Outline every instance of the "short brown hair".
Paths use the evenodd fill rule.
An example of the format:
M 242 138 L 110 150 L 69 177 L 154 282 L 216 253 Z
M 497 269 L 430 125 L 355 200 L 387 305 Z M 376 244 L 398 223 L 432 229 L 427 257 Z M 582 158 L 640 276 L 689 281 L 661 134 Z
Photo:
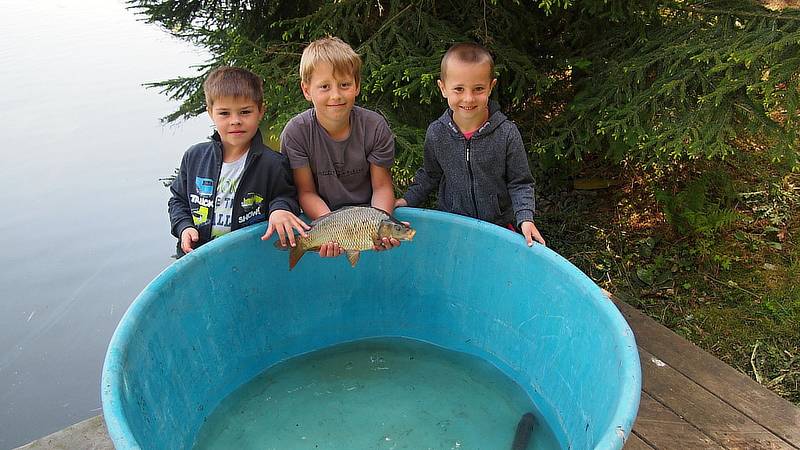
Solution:
M 263 105 L 263 81 L 259 76 L 248 70 L 242 68 L 222 66 L 212 71 L 207 77 L 203 85 L 204 94 L 208 109 L 213 107 L 214 100 L 224 97 L 245 98 L 253 101 L 260 109 Z
M 301 57 L 300 66 L 300 77 L 303 83 L 308 84 L 312 78 L 314 69 L 321 63 L 328 63 L 332 66 L 334 74 L 348 74 L 352 75 L 357 86 L 360 86 L 360 76 L 362 61 L 359 55 L 353 50 L 351 46 L 336 37 L 326 37 L 311 42 L 304 50 Z
M 440 77 L 444 81 L 448 62 L 452 57 L 461 62 L 477 64 L 489 63 L 490 69 L 490 78 L 494 78 L 494 61 L 490 52 L 484 47 L 476 43 L 467 42 L 465 43 L 457 43 L 450 47 L 441 60 Z

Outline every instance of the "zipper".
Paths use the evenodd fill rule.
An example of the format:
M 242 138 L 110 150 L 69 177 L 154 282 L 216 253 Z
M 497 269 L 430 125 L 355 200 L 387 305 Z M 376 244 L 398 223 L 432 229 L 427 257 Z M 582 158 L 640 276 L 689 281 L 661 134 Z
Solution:
M 242 190 L 240 189 L 244 184 L 245 178 L 248 173 L 251 166 L 256 163 L 253 154 L 250 150 L 252 150 L 252 144 L 251 147 L 248 151 L 246 162 L 237 188 L 234 193 L 233 204 L 231 210 L 231 232 L 235 229 L 233 225 L 236 222 L 238 227 L 238 220 L 241 215 L 241 210 L 237 215 L 237 205 L 239 205 L 239 209 L 241 209 L 242 197 Z M 221 171 L 221 165 L 220 167 L 220 173 Z
M 209 210 L 210 223 L 208 225 L 208 240 L 205 242 L 210 242 L 212 239 L 213 227 L 216 220 L 215 214 L 216 214 L 215 208 L 216 202 L 216 198 L 218 187 L 220 181 L 221 171 L 223 163 L 222 150 L 222 145 L 223 144 L 219 143 L 219 158 L 216 164 L 217 164 L 216 171 L 217 173 L 215 181 L 211 198 L 211 206 Z
M 475 214 L 474 217 L 478 219 L 478 212 L 475 191 L 474 179 L 470 159 L 470 155 L 471 139 L 467 139 L 466 142 L 465 154 L 468 171 L 470 187 L 471 194 L 471 198 Z

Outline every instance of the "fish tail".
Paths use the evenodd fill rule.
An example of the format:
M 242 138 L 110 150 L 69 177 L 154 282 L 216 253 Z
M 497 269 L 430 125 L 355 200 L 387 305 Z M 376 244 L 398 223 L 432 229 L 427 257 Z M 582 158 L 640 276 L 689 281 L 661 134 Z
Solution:
M 295 247 L 290 247 L 289 252 L 289 270 L 292 270 L 307 250 L 300 245 L 296 245 Z

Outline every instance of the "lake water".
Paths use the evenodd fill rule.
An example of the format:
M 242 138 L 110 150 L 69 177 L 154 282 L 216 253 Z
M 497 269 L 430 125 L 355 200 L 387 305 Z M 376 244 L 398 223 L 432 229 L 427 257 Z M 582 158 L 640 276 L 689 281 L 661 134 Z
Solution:
M 538 416 L 535 406 L 522 388 L 496 368 L 480 358 L 409 339 L 382 338 L 363 340 L 335 346 L 288 360 L 272 367 L 235 391 L 214 410 L 200 431 L 195 450 L 228 449 L 452 449 L 507 449 L 512 447 L 518 423 L 523 414 L 530 412 Z M 527 449 L 554 450 L 559 448 L 556 438 L 540 417 L 535 422 Z
M 174 126 L 163 127 L 158 119 L 177 108 L 165 96 L 140 85 L 194 72 L 189 66 L 202 62 L 207 56 L 156 27 L 139 21 L 119 0 L 46 0 L 31 2 L 0 0 L 0 99 L 0 130 L 4 139 L 0 152 L 0 171 L 6 202 L 0 233 L 0 448 L 11 448 L 100 413 L 99 383 L 105 351 L 118 321 L 138 292 L 170 262 L 174 249 L 166 209 L 168 191 L 157 179 L 170 174 L 186 148 L 211 133 L 211 122 L 205 116 Z

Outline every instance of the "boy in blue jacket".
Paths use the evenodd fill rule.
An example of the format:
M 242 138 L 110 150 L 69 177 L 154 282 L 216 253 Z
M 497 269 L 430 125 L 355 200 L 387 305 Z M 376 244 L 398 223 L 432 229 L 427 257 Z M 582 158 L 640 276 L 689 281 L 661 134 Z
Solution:
M 258 127 L 263 114 L 263 87 L 261 78 L 244 68 L 220 67 L 209 74 L 203 86 L 208 112 L 217 129 L 210 140 L 190 147 L 183 156 L 179 172 L 171 187 L 172 196 L 168 203 L 172 234 L 178 238 L 178 258 L 215 238 L 248 225 L 269 220 L 264 240 L 277 231 L 281 244 L 295 245 L 294 229 L 304 236 L 308 226 L 298 218 L 299 208 L 287 158 L 264 145 Z
M 428 127 L 425 140 L 423 165 L 415 174 L 413 183 L 403 197 L 394 202 L 396 207 L 421 205 L 432 191 L 438 188 L 438 210 L 469 216 L 514 229 L 524 235 L 528 246 L 532 246 L 534 240 L 544 245 L 545 241 L 533 222 L 534 210 L 534 196 L 533 181 L 521 136 L 516 126 L 500 111 L 497 103 L 489 100 L 495 82 L 493 57 L 484 47 L 473 43 L 461 43 L 451 47 L 444 55 L 441 64 L 441 76 L 438 85 L 449 106 L 443 115 Z

